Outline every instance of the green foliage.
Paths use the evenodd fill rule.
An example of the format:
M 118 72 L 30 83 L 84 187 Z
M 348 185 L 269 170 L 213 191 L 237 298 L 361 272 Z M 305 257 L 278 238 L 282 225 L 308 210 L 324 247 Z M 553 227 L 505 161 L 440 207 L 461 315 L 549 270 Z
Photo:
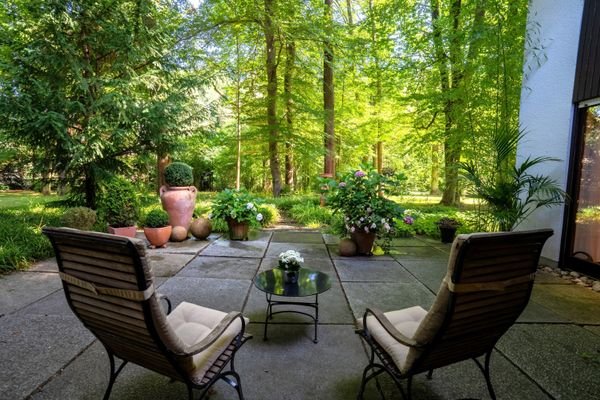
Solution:
M 32 261 L 48 258 L 53 256 L 52 246 L 46 237 L 41 234 L 41 228 L 45 225 L 58 226 L 63 210 L 59 208 L 40 206 L 33 207 L 6 209 L 0 209 L 0 272 L 6 272 L 26 268 Z
M 164 174 L 165 182 L 170 186 L 193 186 L 193 171 L 192 167 L 185 163 L 179 162 L 170 163 L 165 169 Z
M 528 157 L 519 165 L 515 167 L 515 156 L 518 143 L 523 139 L 525 132 L 516 128 L 500 128 L 493 133 L 492 140 L 492 146 L 494 158 L 493 173 L 480 169 L 475 161 L 467 161 L 461 164 L 463 177 L 471 183 L 476 194 L 488 203 L 488 212 L 493 222 L 491 229 L 503 231 L 510 231 L 516 227 L 538 208 L 545 207 L 552 207 L 563 203 L 566 198 L 566 194 L 556 181 L 547 176 L 530 172 L 542 163 L 560 160 L 550 157 Z
M 96 211 L 86 207 L 74 207 L 66 210 L 63 214 L 61 218 L 61 225 L 72 228 L 83 230 L 91 230 L 96 222 L 97 217 L 96 215 Z
M 461 224 L 461 222 L 453 218 L 447 217 L 441 217 L 436 223 L 436 225 L 440 228 L 458 228 Z
M 267 203 L 265 204 L 260 204 L 258 207 L 258 211 L 263 217 L 260 222 L 261 226 L 265 227 L 266 226 L 270 226 L 276 223 L 280 220 L 280 214 L 278 209 L 276 205 Z
M 315 195 L 286 195 L 279 197 L 270 199 L 270 203 L 271 202 L 276 205 L 278 209 L 284 211 L 288 211 L 294 206 L 298 204 L 307 204 L 309 203 L 315 206 L 320 204 L 319 196 Z
M 211 214 L 211 219 L 221 219 L 225 220 L 230 219 L 236 220 L 240 222 L 245 222 L 254 223 L 262 221 L 263 215 L 259 213 L 257 206 L 258 200 L 245 190 L 239 190 L 225 189 L 217 195 L 213 201 Z
M 331 207 L 334 212 L 344 216 L 347 231 L 362 230 L 366 232 L 375 232 L 381 237 L 391 236 L 395 225 L 394 217 L 401 215 L 403 211 L 399 205 L 384 196 L 388 189 L 398 187 L 398 183 L 406 178 L 402 176 L 386 176 L 378 173 L 374 169 L 363 167 L 367 171 L 359 170 L 353 171 L 341 177 L 340 182 L 330 181 L 327 185 L 327 205 Z
M 297 203 L 289 210 L 289 214 L 292 219 L 302 225 L 308 226 L 312 228 L 317 228 L 331 223 L 332 221 L 333 213 L 331 209 L 310 203 Z
M 100 195 L 98 202 L 98 210 L 102 220 L 112 227 L 123 227 L 135 225 L 138 215 L 138 209 L 139 205 L 137 199 L 137 194 L 134 187 L 130 182 L 123 178 L 118 177 L 114 177 L 104 188 Z
M 166 211 L 159 209 L 153 209 L 146 214 L 143 220 L 143 226 L 150 228 L 156 228 L 165 227 L 169 225 L 169 217 Z

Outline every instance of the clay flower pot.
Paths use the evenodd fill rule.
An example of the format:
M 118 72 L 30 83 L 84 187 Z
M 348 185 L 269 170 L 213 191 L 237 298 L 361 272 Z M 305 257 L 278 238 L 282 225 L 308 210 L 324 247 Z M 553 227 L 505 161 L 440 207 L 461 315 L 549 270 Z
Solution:
M 163 185 L 160 189 L 160 196 L 163 208 L 169 215 L 169 224 L 174 227 L 181 226 L 188 230 L 190 226 L 195 206 L 197 189 L 193 186 L 170 187 L 170 186 Z
M 357 254 L 362 255 L 372 255 L 372 250 L 373 246 L 376 236 L 376 234 L 372 232 L 367 233 L 361 230 L 356 229 L 356 231 L 351 233 L 351 238 L 356 244 L 356 250 Z
M 240 222 L 231 218 L 227 218 L 227 222 L 229 230 L 229 234 L 230 240 L 248 240 L 249 222 Z
M 134 226 L 122 227 L 113 227 L 109 226 L 108 229 L 108 233 L 123 236 L 134 238 L 136 237 L 136 227 Z
M 171 234 L 172 228 L 170 225 L 165 227 L 153 228 L 145 227 L 143 228 L 145 236 L 150 243 L 150 247 L 154 248 L 159 247 L 164 247 L 169 240 Z

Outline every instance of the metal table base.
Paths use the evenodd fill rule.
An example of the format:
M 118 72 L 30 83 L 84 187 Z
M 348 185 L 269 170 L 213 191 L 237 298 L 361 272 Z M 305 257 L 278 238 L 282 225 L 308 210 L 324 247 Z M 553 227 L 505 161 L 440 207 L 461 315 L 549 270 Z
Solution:
M 294 301 L 272 300 L 273 294 L 266 293 L 267 306 L 263 340 L 267 341 L 267 333 L 269 320 L 271 320 L 275 314 L 290 313 L 294 313 L 304 315 L 310 317 L 314 322 L 314 337 L 313 342 L 318 344 L 318 318 L 319 314 L 318 305 L 318 294 L 315 294 L 315 302 L 298 302 Z M 280 305 L 293 305 L 313 308 L 315 311 L 315 315 L 300 311 L 294 310 L 282 310 L 273 312 L 273 307 Z

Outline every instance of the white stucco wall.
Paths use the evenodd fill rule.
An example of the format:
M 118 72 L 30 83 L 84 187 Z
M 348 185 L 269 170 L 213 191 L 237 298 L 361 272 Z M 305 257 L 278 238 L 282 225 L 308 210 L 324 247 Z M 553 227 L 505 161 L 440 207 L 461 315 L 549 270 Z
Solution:
M 579 37 L 583 7 L 583 0 L 531 0 L 529 5 L 528 28 L 531 38 L 528 42 L 530 46 L 543 46 L 543 50 L 539 51 L 526 50 L 523 86 L 521 95 L 520 124 L 528 133 L 518 149 L 518 161 L 530 156 L 550 156 L 558 158 L 563 161 L 545 163 L 535 171 L 549 175 L 558 181 L 565 190 L 568 171 L 568 160 L 574 109 L 572 101 Z M 520 225 L 517 229 L 554 228 L 555 234 L 544 247 L 543 257 L 558 262 L 564 210 L 561 206 L 549 209 L 539 209 L 526 221 Z

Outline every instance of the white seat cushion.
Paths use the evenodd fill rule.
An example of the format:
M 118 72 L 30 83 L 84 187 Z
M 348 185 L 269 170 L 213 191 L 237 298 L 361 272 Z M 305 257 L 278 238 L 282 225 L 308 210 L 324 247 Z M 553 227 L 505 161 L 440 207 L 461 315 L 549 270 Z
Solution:
M 182 302 L 167 317 L 168 322 L 175 333 L 186 346 L 192 346 L 204 339 L 219 323 L 227 314 L 223 312 L 207 308 L 186 302 Z M 214 362 L 241 330 L 241 322 L 238 318 L 230 325 L 220 337 L 207 349 L 195 355 L 191 356 L 189 361 L 183 363 L 194 381 L 199 382 Z M 249 320 L 244 318 L 247 325 Z
M 371 335 L 384 350 L 390 355 L 400 372 L 405 372 L 406 365 L 406 361 L 410 348 L 400 343 L 393 338 L 373 316 L 367 316 L 367 327 Z M 428 313 L 420 305 L 408 308 L 384 313 L 385 316 L 398 331 L 409 338 L 413 338 L 414 335 L 421 322 Z M 362 329 L 363 320 L 359 319 L 359 324 Z

